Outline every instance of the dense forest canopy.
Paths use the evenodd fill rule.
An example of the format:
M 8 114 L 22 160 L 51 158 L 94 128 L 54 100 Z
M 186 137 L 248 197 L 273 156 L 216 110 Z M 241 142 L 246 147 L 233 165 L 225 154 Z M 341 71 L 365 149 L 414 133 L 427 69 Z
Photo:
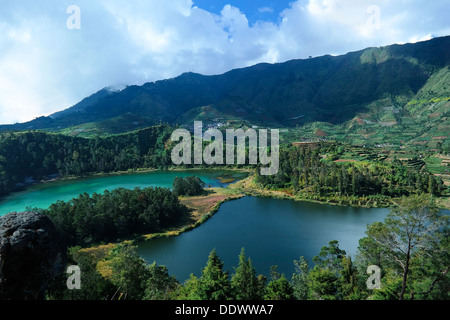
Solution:
M 132 190 L 121 188 L 99 194 L 95 193 L 91 195 L 84 193 L 68 202 L 60 201 L 41 211 L 51 219 L 69 246 L 87 246 L 102 242 L 112 242 L 127 238 L 135 234 L 141 234 L 157 232 L 174 225 L 188 213 L 188 209 L 181 204 L 177 196 L 168 188 L 136 188 Z
M 165 169 L 172 166 L 170 135 L 173 129 L 166 126 L 156 126 L 127 134 L 115 135 L 104 138 L 79 138 L 36 131 L 0 133 L 0 197 L 25 185 L 27 181 L 40 181 L 56 175 L 60 177 L 81 176 L 97 173 L 124 171 L 144 168 Z M 439 196 L 445 189 L 442 179 L 431 174 L 425 170 L 416 171 L 406 167 L 398 160 L 389 163 L 373 161 L 366 163 L 335 163 L 324 158 L 324 154 L 334 154 L 335 145 L 320 145 L 317 149 L 306 147 L 297 147 L 282 145 L 280 149 L 280 170 L 275 176 L 258 176 L 258 181 L 262 186 L 270 188 L 291 188 L 294 193 L 300 192 L 314 194 L 320 197 L 337 195 L 341 197 L 351 196 L 358 197 L 369 197 L 378 195 L 393 197 L 423 192 Z M 238 167 L 248 167 L 248 146 L 246 156 L 247 163 Z M 204 143 L 204 148 L 209 144 Z
M 180 196 L 192 196 L 201 195 L 205 193 L 204 188 L 205 184 L 199 177 L 195 176 L 189 176 L 185 178 L 180 177 L 176 177 L 173 182 L 173 192 Z
M 407 168 L 399 160 L 388 163 L 382 162 L 338 163 L 324 159 L 323 154 L 332 153 L 335 146 L 319 146 L 315 148 L 294 146 L 280 149 L 280 171 L 274 176 L 264 176 L 257 174 L 257 180 L 264 188 L 287 189 L 293 193 L 316 197 L 317 199 L 350 198 L 378 201 L 391 197 L 398 197 L 424 193 L 428 193 L 438 196 L 446 189 L 441 178 L 436 177 L 425 170 L 419 171 Z
M 156 126 L 126 134 L 109 136 L 105 138 L 98 137 L 90 139 L 73 137 L 36 131 L 24 132 L 15 132 L 0 133 L 0 197 L 16 189 L 28 179 L 38 181 L 46 179 L 50 176 L 57 175 L 61 177 L 80 176 L 96 173 L 110 172 L 141 168 L 166 168 L 170 163 L 170 154 L 164 145 L 170 136 L 170 129 L 165 126 Z

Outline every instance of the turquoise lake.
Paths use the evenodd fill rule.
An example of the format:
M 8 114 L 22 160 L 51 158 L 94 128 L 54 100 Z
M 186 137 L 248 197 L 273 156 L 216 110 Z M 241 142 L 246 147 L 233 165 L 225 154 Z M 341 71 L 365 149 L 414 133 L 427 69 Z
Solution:
M 191 171 L 158 171 L 141 173 L 125 174 L 119 174 L 99 176 L 69 180 L 62 180 L 44 183 L 35 185 L 23 191 L 11 194 L 0 201 L 0 216 L 4 215 L 10 212 L 20 212 L 25 211 L 28 207 L 33 208 L 47 208 L 53 203 L 59 200 L 67 201 L 85 192 L 89 194 L 98 193 L 102 193 L 106 190 L 110 191 L 120 187 L 131 189 L 138 187 L 162 187 L 171 188 L 174 178 L 178 176 L 183 177 L 194 175 L 198 175 L 205 182 L 206 186 L 219 187 L 227 185 L 221 183 L 217 177 L 224 174 L 228 174 L 235 177 L 242 177 L 243 173 L 234 173 L 229 171 L 207 170 L 193 170 Z

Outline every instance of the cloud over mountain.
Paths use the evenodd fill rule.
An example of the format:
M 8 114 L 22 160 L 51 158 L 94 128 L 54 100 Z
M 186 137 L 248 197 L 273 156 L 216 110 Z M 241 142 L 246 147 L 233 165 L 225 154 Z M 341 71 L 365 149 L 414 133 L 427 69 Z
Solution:
M 408 42 L 450 34 L 450 27 L 445 13 L 448 6 L 445 1 L 426 2 L 419 0 L 399 1 L 377 0 L 300 0 L 293 2 L 280 14 L 278 22 L 260 20 L 252 24 L 238 5 L 225 5 L 218 15 L 198 7 L 193 0 L 150 1 L 134 0 L 123 1 L 89 0 L 71 1 L 12 1 L 0 0 L 0 99 L 0 123 L 29 120 L 40 115 L 47 115 L 70 106 L 103 87 L 120 84 L 136 84 L 168 78 L 190 71 L 205 74 L 219 74 L 234 68 L 246 67 L 261 62 L 282 62 L 290 59 L 329 54 L 341 54 L 366 47 Z M 72 15 L 66 9 L 75 4 L 80 10 L 80 29 L 69 29 L 66 22 Z

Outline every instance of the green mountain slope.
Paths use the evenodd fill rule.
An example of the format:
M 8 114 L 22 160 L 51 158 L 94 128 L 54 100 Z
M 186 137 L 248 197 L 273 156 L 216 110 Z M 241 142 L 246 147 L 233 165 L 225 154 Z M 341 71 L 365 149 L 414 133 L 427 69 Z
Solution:
M 0 127 L 1 130 L 45 129 L 55 131 L 63 129 L 67 132 L 120 133 L 157 124 L 162 122 L 190 126 L 194 120 L 203 120 L 211 124 L 231 125 L 237 123 L 274 127 L 303 128 L 320 123 L 332 131 L 348 134 L 357 135 L 359 143 L 374 138 L 373 142 L 384 139 L 386 135 L 380 133 L 384 131 L 398 138 L 397 130 L 404 133 L 399 141 L 412 141 L 438 126 L 447 124 L 449 89 L 450 37 L 442 37 L 419 43 L 367 49 L 336 57 L 328 56 L 302 60 L 294 60 L 277 64 L 259 64 L 248 68 L 236 69 L 221 75 L 209 76 L 187 73 L 175 78 L 146 84 L 142 86 L 130 86 L 119 92 L 107 92 L 102 90 L 71 108 L 50 117 L 43 117 L 27 123 Z M 414 126 L 421 125 L 420 132 Z M 428 127 L 421 126 L 425 121 Z

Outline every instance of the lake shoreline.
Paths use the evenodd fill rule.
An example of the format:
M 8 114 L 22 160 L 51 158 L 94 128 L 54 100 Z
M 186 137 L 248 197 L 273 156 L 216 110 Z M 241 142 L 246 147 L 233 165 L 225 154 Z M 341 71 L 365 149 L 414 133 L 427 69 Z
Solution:
M 252 169 L 240 168 L 225 168 L 221 167 L 199 168 L 185 168 L 171 167 L 166 169 L 142 168 L 135 169 L 124 171 L 102 172 L 96 172 L 84 175 L 77 176 L 59 177 L 48 179 L 36 180 L 21 187 L 16 190 L 12 191 L 2 197 L 5 197 L 16 192 L 25 191 L 29 188 L 33 186 L 42 185 L 55 182 L 62 181 L 71 181 L 81 179 L 85 179 L 99 177 L 119 176 L 123 175 L 136 174 L 142 174 L 156 172 L 173 172 L 206 171 L 225 171 L 240 172 L 251 173 L 254 171 Z
M 234 188 L 247 195 L 248 196 L 265 197 L 278 199 L 283 200 L 287 200 L 300 201 L 320 204 L 338 206 L 344 207 L 365 208 L 391 208 L 396 205 L 395 200 L 401 200 L 392 198 L 391 200 L 392 202 L 390 206 L 384 205 L 364 205 L 360 203 L 349 203 L 343 198 L 341 198 L 340 203 L 329 201 L 320 200 L 303 197 L 300 195 L 295 195 L 285 190 L 271 190 L 263 188 L 257 185 L 254 180 L 254 176 L 239 181 L 229 186 L 230 188 Z
M 247 196 L 264 197 L 282 200 L 288 200 L 301 201 L 326 205 L 331 205 L 344 207 L 379 208 L 387 208 L 385 207 L 373 207 L 343 204 L 339 204 L 297 197 L 280 191 L 270 190 L 254 187 L 249 188 L 248 185 L 254 183 L 254 176 L 250 176 L 229 185 L 225 188 L 220 188 L 206 189 L 212 191 L 215 193 L 228 194 L 228 196 L 220 201 L 216 202 L 208 212 L 203 212 L 194 224 L 186 225 L 175 228 L 162 232 L 151 234 L 141 235 L 130 241 L 134 244 L 144 241 L 149 241 L 155 239 L 169 237 L 178 236 L 185 232 L 193 230 L 201 225 L 214 216 L 215 213 L 220 209 L 221 205 L 229 201 L 235 200 Z M 181 197 L 181 201 L 195 198 L 200 200 L 208 197 L 211 195 L 204 195 L 206 196 L 188 197 Z M 194 204 L 188 208 L 192 210 L 198 210 Z
M 81 179 L 98 178 L 116 176 L 135 174 L 143 174 L 155 172 L 172 172 L 207 171 L 225 171 L 247 173 L 252 173 L 254 169 L 243 168 L 239 168 L 233 167 L 227 168 L 212 166 L 207 168 L 190 168 L 170 167 L 166 169 L 143 168 L 133 169 L 125 171 L 99 172 L 95 172 L 83 175 L 76 176 L 74 175 L 66 177 L 57 176 L 59 177 L 38 180 L 34 180 L 34 179 L 30 182 L 25 183 L 6 193 L 0 196 L 0 202 L 4 200 L 8 197 L 16 193 L 23 192 L 28 190 L 33 187 L 49 184 L 57 182 L 64 182 L 77 180 Z
M 190 209 L 192 220 L 190 224 L 186 224 L 170 228 L 165 231 L 149 234 L 137 235 L 134 237 L 107 244 L 98 244 L 93 246 L 79 249 L 82 252 L 88 252 L 93 257 L 95 257 L 98 271 L 105 277 L 109 275 L 111 271 L 108 266 L 109 264 L 110 251 L 120 245 L 125 244 L 129 244 L 136 247 L 139 243 L 148 242 L 152 240 L 163 238 L 175 237 L 187 232 L 194 230 L 203 224 L 215 215 L 219 210 L 222 204 L 245 197 L 245 195 L 226 192 L 227 188 L 211 188 L 206 190 L 210 193 L 206 195 L 190 197 L 180 197 L 180 202 L 186 205 L 186 203 L 192 201 L 188 207 Z M 217 195 L 216 201 L 210 204 L 208 210 L 202 210 L 198 204 L 202 200 L 209 198 L 213 198 Z
M 381 203 L 371 200 L 365 203 L 361 203 L 362 198 L 356 199 L 350 201 L 344 197 L 338 196 L 331 201 L 322 199 L 313 199 L 310 197 L 321 197 L 318 195 L 308 194 L 308 197 L 296 194 L 295 195 L 286 190 L 271 190 L 262 188 L 255 183 L 254 169 L 250 168 L 214 166 L 210 166 L 206 168 L 202 167 L 185 168 L 187 167 L 170 167 L 166 169 L 144 168 L 130 169 L 126 171 L 100 172 L 96 172 L 84 175 L 77 176 L 61 177 L 40 180 L 36 180 L 23 186 L 0 197 L 0 201 L 12 194 L 17 192 L 21 192 L 25 191 L 31 187 L 61 181 L 71 181 L 79 179 L 86 179 L 90 178 L 116 176 L 135 174 L 144 174 L 154 172 L 174 172 L 219 171 L 225 171 L 245 173 L 249 174 L 248 178 L 238 181 L 227 181 L 232 187 L 237 189 L 249 196 L 270 197 L 278 199 L 282 199 L 298 201 L 303 201 L 322 204 L 341 206 L 371 208 L 390 208 L 395 207 L 402 198 L 388 198 L 389 204 Z M 440 209 L 446 210 L 450 210 L 450 197 L 437 197 L 436 203 Z M 244 181 L 251 178 L 251 183 L 245 183 Z M 368 205 L 369 202 L 373 203 Z
M 169 230 L 152 234 L 139 235 L 130 240 L 122 241 L 117 243 L 129 242 L 135 245 L 140 242 L 146 242 L 155 239 L 179 236 L 184 233 L 195 229 L 200 226 L 208 220 L 213 217 L 216 212 L 220 209 L 221 205 L 229 201 L 236 200 L 246 196 L 255 197 L 264 197 L 282 200 L 291 200 L 301 202 L 305 202 L 344 207 L 363 208 L 389 208 L 387 207 L 381 207 L 356 205 L 341 204 L 310 199 L 297 197 L 281 191 L 263 189 L 254 185 L 254 176 L 250 175 L 249 177 L 228 185 L 226 188 L 218 188 L 206 189 L 216 193 L 227 194 L 228 196 L 224 199 L 215 203 L 210 210 L 201 214 L 199 219 L 195 219 L 195 223 L 181 226 L 174 228 L 170 228 Z M 209 197 L 211 195 L 203 195 L 205 196 L 189 197 L 181 197 L 179 201 L 196 198 L 200 199 Z M 188 207 L 192 210 L 197 210 L 195 205 Z M 249 184 L 253 186 L 249 188 Z M 182 171 L 189 171 L 187 170 L 179 170 Z
M 302 194 L 295 193 L 291 190 L 270 190 L 260 186 L 255 180 L 256 177 L 254 169 L 232 167 L 212 166 L 205 168 L 194 167 L 196 168 L 172 167 L 164 170 L 151 168 L 141 168 L 125 171 L 119 171 L 103 173 L 96 173 L 89 175 L 65 177 L 59 177 L 47 180 L 35 181 L 31 184 L 26 186 L 15 192 L 10 193 L 1 197 L 0 202 L 6 199 L 12 194 L 26 191 L 33 187 L 41 185 L 43 186 L 51 183 L 73 181 L 80 179 L 84 179 L 132 175 L 162 172 L 192 172 L 195 176 L 195 173 L 201 171 L 212 172 L 217 171 L 233 173 L 244 173 L 248 175 L 246 178 L 238 180 L 234 178 L 229 179 L 229 175 L 223 174 L 217 177 L 222 183 L 227 184 L 227 189 L 235 189 L 234 193 L 242 193 L 248 196 L 269 197 L 279 199 L 309 202 L 337 206 L 371 208 L 394 208 L 402 198 L 386 198 L 379 202 L 373 199 L 368 199 L 367 197 L 353 198 L 342 196 L 335 196 L 329 197 L 306 193 Z M 450 197 L 435 197 L 438 208 L 444 210 L 450 210 Z
M 100 258 L 97 262 L 104 261 L 100 263 L 105 269 L 109 255 L 108 250 L 104 250 L 106 246 L 114 247 L 126 243 L 136 246 L 140 243 L 162 238 L 176 237 L 182 234 L 196 229 L 202 225 L 215 215 L 220 209 L 223 204 L 230 201 L 240 199 L 244 197 L 264 197 L 283 200 L 293 200 L 297 202 L 305 202 L 344 207 L 379 208 L 382 207 L 372 207 L 353 205 L 345 205 L 302 198 L 279 190 L 267 190 L 260 187 L 256 184 L 254 173 L 246 177 L 224 187 L 206 188 L 207 194 L 193 197 L 179 197 L 181 203 L 185 204 L 191 211 L 189 219 L 182 221 L 178 225 L 156 233 L 135 235 L 125 239 L 121 239 L 109 244 L 97 244 L 80 250 L 88 250 Z M 227 171 L 236 173 L 245 171 L 249 174 L 250 170 L 220 170 L 216 168 L 211 168 L 203 171 Z M 190 171 L 195 171 L 201 169 L 177 169 L 170 172 L 177 171 L 183 172 Z M 149 170 L 146 172 L 160 172 L 164 170 Z
M 339 200 L 339 202 L 327 200 L 319 200 L 292 194 L 287 190 L 271 190 L 259 187 L 255 180 L 255 176 L 250 176 L 248 177 L 228 186 L 228 188 L 232 188 L 236 189 L 236 192 L 242 192 L 248 196 L 265 197 L 286 200 L 302 201 L 327 205 L 360 208 L 386 208 L 390 209 L 396 207 L 403 198 L 388 198 L 389 202 L 389 205 L 383 203 L 378 203 L 373 201 L 369 201 L 364 204 L 362 202 L 364 198 L 355 199 L 350 202 L 343 197 L 338 197 L 333 200 Z M 450 210 L 450 201 L 449 197 L 435 197 L 436 204 L 440 210 Z M 357 200 L 357 203 L 353 202 Z
M 222 204 L 231 201 L 239 199 L 246 195 L 240 194 L 227 194 L 222 191 L 227 189 L 225 188 L 211 188 L 213 189 L 206 189 L 211 192 L 210 194 L 202 196 L 188 197 L 181 197 L 180 202 L 184 204 L 191 210 L 192 223 L 179 226 L 159 233 L 147 234 L 137 236 L 132 240 L 128 240 L 135 244 L 144 241 L 148 241 L 159 238 L 177 236 L 195 229 L 200 226 L 214 216 L 219 210 Z M 218 198 L 213 200 L 208 210 L 201 210 L 199 207 L 201 201 L 209 198 L 213 198 L 218 195 Z M 190 205 L 186 205 L 188 201 L 192 201 Z

